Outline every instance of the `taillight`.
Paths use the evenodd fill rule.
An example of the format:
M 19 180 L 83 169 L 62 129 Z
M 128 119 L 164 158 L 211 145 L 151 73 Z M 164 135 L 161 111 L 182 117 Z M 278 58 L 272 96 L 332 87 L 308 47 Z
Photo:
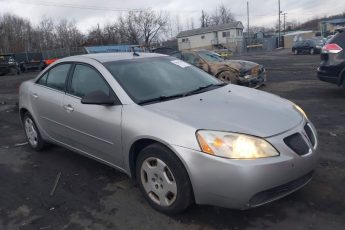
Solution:
M 336 54 L 342 51 L 343 50 L 339 45 L 335 44 L 326 44 L 322 49 L 322 53 L 327 53 Z

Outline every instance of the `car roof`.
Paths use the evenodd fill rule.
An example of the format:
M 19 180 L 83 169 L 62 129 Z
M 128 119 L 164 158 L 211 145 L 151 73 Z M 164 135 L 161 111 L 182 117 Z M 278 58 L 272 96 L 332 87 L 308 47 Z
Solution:
M 167 55 L 155 53 L 136 53 L 140 56 L 136 56 L 131 52 L 120 52 L 116 53 L 103 53 L 89 54 L 73 56 L 64 58 L 59 61 L 79 61 L 83 59 L 93 59 L 98 61 L 99 62 L 103 63 L 117 61 L 125 60 L 138 59 L 144 58 L 161 57 L 165 57 L 169 55 Z

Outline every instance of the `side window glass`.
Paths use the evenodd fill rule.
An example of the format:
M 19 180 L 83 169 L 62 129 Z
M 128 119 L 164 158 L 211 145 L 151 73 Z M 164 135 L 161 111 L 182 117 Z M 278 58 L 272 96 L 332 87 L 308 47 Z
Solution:
M 188 53 L 187 53 L 183 55 L 183 60 L 184 60 L 189 63 L 193 65 L 196 65 L 197 63 L 197 59 L 198 59 L 195 55 Z
M 46 81 L 46 86 L 51 87 L 51 88 L 63 91 L 65 90 L 65 84 L 68 73 L 71 66 L 71 64 L 62 64 L 60 65 L 59 65 L 50 70 Z
M 37 82 L 37 84 L 43 85 L 46 86 L 47 79 L 48 75 L 48 72 L 44 74 Z
M 179 59 L 183 59 L 182 58 L 181 52 L 177 52 L 170 55 L 174 57 L 175 57 Z
M 97 71 L 90 67 L 83 65 L 76 65 L 72 79 L 70 93 L 75 96 L 82 97 L 89 93 L 96 91 L 100 91 L 105 93 L 106 95 L 110 96 L 110 88 L 102 77 Z

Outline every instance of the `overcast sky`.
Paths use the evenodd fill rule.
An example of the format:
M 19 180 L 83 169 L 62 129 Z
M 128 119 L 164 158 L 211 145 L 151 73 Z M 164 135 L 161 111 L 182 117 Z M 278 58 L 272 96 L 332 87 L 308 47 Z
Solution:
M 186 28 L 187 23 L 194 19 L 194 26 L 198 28 L 201 9 L 210 12 L 214 11 L 215 7 L 222 3 L 231 9 L 237 20 L 247 23 L 246 14 L 246 4 L 247 0 L 60 0 L 0 0 L 0 15 L 7 13 L 11 13 L 29 19 L 35 24 L 44 16 L 52 17 L 57 20 L 64 18 L 71 20 L 75 20 L 78 24 L 79 29 L 85 32 L 99 23 L 101 25 L 115 20 L 118 15 L 125 14 L 127 10 L 134 9 L 152 8 L 153 10 L 165 11 L 170 14 L 171 22 L 174 25 L 178 14 L 181 24 Z M 345 12 L 345 0 L 281 0 L 281 10 L 287 13 L 288 20 L 297 20 L 302 22 L 317 16 L 331 15 Z M 272 27 L 278 21 L 278 0 L 249 0 L 250 10 L 250 25 Z

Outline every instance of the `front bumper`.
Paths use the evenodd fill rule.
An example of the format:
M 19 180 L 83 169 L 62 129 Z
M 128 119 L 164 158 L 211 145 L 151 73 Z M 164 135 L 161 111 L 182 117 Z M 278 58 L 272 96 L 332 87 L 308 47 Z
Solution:
M 317 144 L 311 148 L 308 154 L 301 156 L 297 154 L 284 143 L 283 139 L 288 136 L 298 133 L 302 133 L 304 129 L 305 121 L 293 129 L 284 133 L 266 139 L 280 152 L 280 156 L 253 160 L 235 160 L 222 158 L 209 155 L 198 151 L 176 146 L 173 147 L 184 163 L 188 171 L 193 188 L 196 203 L 201 204 L 214 205 L 229 208 L 242 209 L 246 209 L 262 205 L 285 196 L 297 190 L 302 187 L 310 181 L 311 177 L 319 156 L 316 150 Z M 314 127 L 313 132 L 316 133 Z
M 267 80 L 267 78 L 266 71 L 264 71 L 259 74 L 255 76 L 249 76 L 251 77 L 247 79 L 243 77 L 240 77 L 239 81 L 239 85 L 253 88 L 257 88 L 264 84 Z

